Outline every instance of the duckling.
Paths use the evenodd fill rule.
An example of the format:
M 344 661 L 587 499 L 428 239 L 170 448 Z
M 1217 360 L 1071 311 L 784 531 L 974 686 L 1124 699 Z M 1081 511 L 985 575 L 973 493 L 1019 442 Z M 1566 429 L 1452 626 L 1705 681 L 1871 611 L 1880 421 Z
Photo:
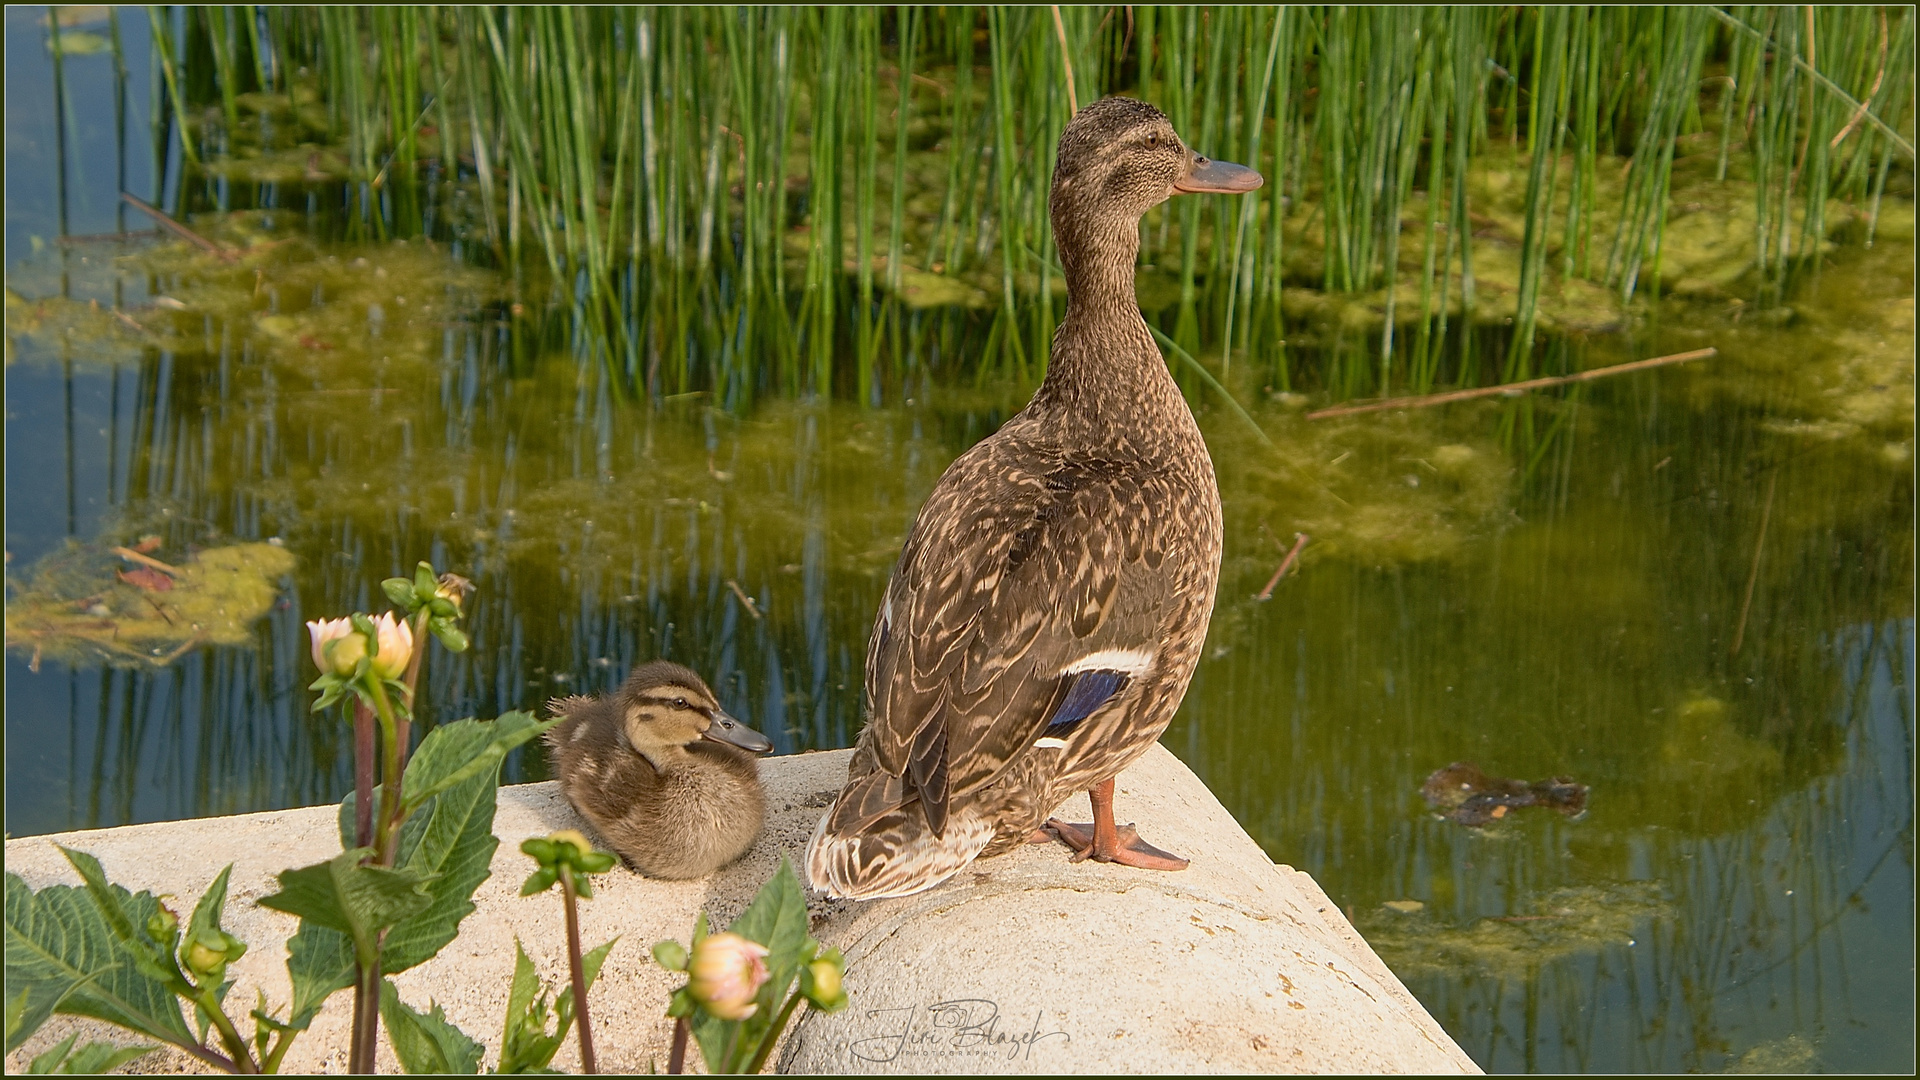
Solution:
M 546 734 L 563 795 L 630 866 L 653 878 L 682 879 L 701 877 L 745 854 L 759 835 L 766 804 L 754 757 L 772 749 L 768 739 L 724 712 L 706 683 L 690 669 L 664 660 L 636 666 L 617 692 L 607 697 L 571 696 L 552 701 L 549 713 L 566 719 Z

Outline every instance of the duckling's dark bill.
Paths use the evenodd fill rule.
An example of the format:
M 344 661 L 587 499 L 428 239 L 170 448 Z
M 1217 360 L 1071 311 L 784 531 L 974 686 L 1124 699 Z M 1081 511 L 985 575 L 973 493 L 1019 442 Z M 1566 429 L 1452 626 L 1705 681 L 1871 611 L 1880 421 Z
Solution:
M 772 744 L 760 733 L 724 713 L 716 713 L 703 737 L 707 739 L 736 747 L 754 753 L 766 753 L 772 750 Z
M 1232 163 L 1197 157 L 1187 175 L 1173 184 L 1177 191 L 1189 193 L 1219 193 L 1234 194 L 1252 191 L 1263 185 L 1263 177 L 1255 170 Z

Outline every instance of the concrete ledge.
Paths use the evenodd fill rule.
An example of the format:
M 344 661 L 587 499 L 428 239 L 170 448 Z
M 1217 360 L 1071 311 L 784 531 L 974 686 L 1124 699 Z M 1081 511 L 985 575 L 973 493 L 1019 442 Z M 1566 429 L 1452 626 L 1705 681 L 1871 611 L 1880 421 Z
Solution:
M 1033 846 L 975 866 L 928 894 L 871 904 L 814 900 L 814 934 L 848 954 L 850 1009 L 797 1023 L 778 1059 L 782 1072 L 1478 1072 L 1475 1066 L 1372 952 L 1308 875 L 1272 863 L 1185 765 L 1158 746 L 1120 778 L 1116 805 L 1121 821 L 1139 820 L 1149 840 L 1195 860 L 1184 873 L 1164 874 L 1069 861 L 1061 846 Z M 663 937 L 685 941 L 700 907 L 722 926 L 742 910 L 785 852 L 794 860 L 845 776 L 848 750 L 769 759 L 761 766 L 770 798 L 767 831 L 748 857 L 704 880 L 665 883 L 617 869 L 596 882 L 596 898 L 582 907 L 582 933 L 589 944 L 620 936 L 594 991 L 596 1045 L 605 1072 L 664 1069 L 671 1029 L 663 1014 L 667 995 L 683 977 L 656 968 L 647 950 Z M 195 899 L 222 865 L 234 861 L 226 926 L 252 946 L 233 970 L 238 982 L 229 1002 L 252 1001 L 257 986 L 282 1008 L 289 997 L 283 947 L 296 922 L 251 902 L 276 889 L 272 874 L 337 853 L 333 806 L 9 840 L 5 866 L 35 887 L 80 883 L 54 843 L 92 852 L 115 882 Z M 403 997 L 421 1009 L 431 996 L 467 1034 L 497 1048 L 517 935 L 551 986 L 566 980 L 558 900 L 516 896 L 532 863 L 516 849 L 521 839 L 581 823 L 551 783 L 502 788 L 494 831 L 503 841 L 460 937 L 434 960 L 396 978 Z M 336 994 L 284 1062 L 286 1072 L 344 1072 L 351 996 Z M 92 1038 L 130 1039 L 107 1026 L 56 1016 L 6 1062 L 10 1072 L 79 1026 Z M 204 1071 L 187 1057 L 171 1051 L 137 1062 L 142 1071 Z M 1061 810 L 1070 821 L 1089 819 L 1084 795 Z M 578 1069 L 571 1039 L 553 1064 Z M 383 1043 L 381 1071 L 398 1071 Z

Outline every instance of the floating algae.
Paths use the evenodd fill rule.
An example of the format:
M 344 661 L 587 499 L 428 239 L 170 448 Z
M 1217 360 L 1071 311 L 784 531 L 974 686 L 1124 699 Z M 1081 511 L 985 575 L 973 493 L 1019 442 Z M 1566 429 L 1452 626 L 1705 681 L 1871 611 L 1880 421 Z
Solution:
M 105 549 L 73 543 L 40 559 L 28 572 L 23 586 L 9 580 L 5 617 L 6 647 L 28 653 L 35 672 L 44 657 L 68 663 L 102 662 L 113 666 L 166 665 L 200 644 L 239 645 L 250 641 L 252 624 L 267 612 L 279 590 L 279 579 L 295 567 L 294 554 L 269 541 L 207 549 L 171 564 L 125 548 Z
M 1556 889 L 1538 897 L 1532 913 L 1484 918 L 1462 927 L 1442 925 L 1419 911 L 1405 913 L 1397 909 L 1363 919 L 1364 937 L 1398 975 L 1435 974 L 1455 976 L 1472 970 L 1499 977 L 1523 975 L 1548 963 L 1634 941 L 1636 924 L 1672 913 L 1658 883 L 1643 881 Z

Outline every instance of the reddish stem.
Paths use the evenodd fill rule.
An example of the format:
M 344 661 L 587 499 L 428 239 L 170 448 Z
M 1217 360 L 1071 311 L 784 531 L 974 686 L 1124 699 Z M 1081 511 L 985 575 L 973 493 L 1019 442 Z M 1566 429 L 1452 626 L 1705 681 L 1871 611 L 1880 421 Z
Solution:
M 559 867 L 568 943 L 568 951 L 574 998 L 574 1012 L 579 1038 L 583 1072 L 590 1074 L 598 1073 L 587 1002 L 587 987 L 582 954 L 572 868 L 563 862 Z
M 689 1025 L 686 1017 L 681 1017 L 676 1020 L 667 1071 L 669 1075 L 679 1075 L 683 1073 L 689 1033 Z

